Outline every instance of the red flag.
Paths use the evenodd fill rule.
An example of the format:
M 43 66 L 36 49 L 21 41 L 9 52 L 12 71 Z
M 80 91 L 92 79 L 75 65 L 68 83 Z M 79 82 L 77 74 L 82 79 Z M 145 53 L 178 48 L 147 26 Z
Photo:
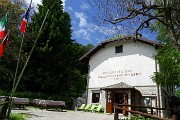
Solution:
M 29 14 L 30 8 L 28 8 L 25 13 L 24 16 L 24 17 L 21 23 L 20 28 L 21 33 L 24 33 L 26 28 L 27 21 Z
M 8 43 L 9 33 L 11 32 L 8 32 L 3 40 L 0 45 L 0 57 L 2 57 L 5 47 Z

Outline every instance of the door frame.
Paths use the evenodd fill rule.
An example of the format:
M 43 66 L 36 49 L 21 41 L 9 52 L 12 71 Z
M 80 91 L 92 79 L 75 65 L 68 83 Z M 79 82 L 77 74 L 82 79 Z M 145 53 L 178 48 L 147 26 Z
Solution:
M 108 89 L 105 91 L 106 93 L 105 92 L 106 96 L 106 113 L 114 113 L 114 108 L 113 107 L 115 103 L 116 97 L 115 99 L 116 95 L 114 94 L 117 94 L 116 91 L 120 91 L 119 94 L 121 94 L 122 98 L 120 99 L 122 99 L 122 103 L 120 104 L 128 104 L 128 101 L 129 97 L 128 99 L 129 90 L 127 89 Z M 128 113 L 124 111 L 126 110 L 122 110 L 122 111 L 119 112 L 121 113 L 126 114 Z M 127 109 L 129 107 L 126 106 L 124 106 L 122 107 Z
M 114 91 L 112 90 L 107 90 L 106 93 L 106 113 L 113 113 L 113 106 L 114 102 L 113 104 L 114 100 Z

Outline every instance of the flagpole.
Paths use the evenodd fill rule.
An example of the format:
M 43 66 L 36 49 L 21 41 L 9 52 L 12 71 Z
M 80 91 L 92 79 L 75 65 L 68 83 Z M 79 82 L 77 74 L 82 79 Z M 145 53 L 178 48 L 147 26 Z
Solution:
M 38 39 L 41 33 L 42 29 L 42 28 L 44 25 L 46 19 L 49 12 L 49 9 L 48 9 L 45 16 L 42 24 L 39 31 L 35 41 L 34 42 L 33 46 L 28 57 L 24 66 L 18 78 L 17 83 L 16 83 L 12 92 L 14 94 L 20 81 L 26 67 L 28 63 L 32 53 L 34 49 Z M 10 109 L 9 107 L 8 114 L 8 119 L 9 117 L 11 112 L 12 106 L 12 101 L 11 99 Z
M 14 91 L 15 92 L 19 83 L 20 80 L 23 74 L 28 62 L 29 62 L 29 60 L 34 49 L 38 39 L 42 30 L 42 26 L 43 27 L 49 11 L 49 8 L 46 13 L 45 17 L 42 24 L 37 36 L 32 48 L 29 55 L 23 68 L 18 78 L 18 80 L 15 86 Z
M 7 115 L 9 119 L 10 113 L 12 111 L 10 111 L 12 108 L 12 98 L 14 94 L 14 89 L 16 81 L 18 71 L 19 67 L 19 64 L 21 56 L 22 48 L 24 40 L 24 33 L 22 36 L 21 44 L 19 52 L 18 59 L 16 67 L 15 76 L 13 81 L 13 85 L 10 97 L 9 105 L 8 110 L 8 115 Z
M 23 46 L 25 31 L 22 35 L 21 45 L 20 48 L 18 57 L 18 61 L 16 66 L 15 77 L 14 77 L 12 91 L 13 91 L 15 84 L 18 71 L 20 59 L 21 57 L 22 46 Z M 31 9 L 32 0 L 31 0 L 30 4 L 28 8 Z M 28 24 L 28 20 L 27 18 L 27 22 Z M 29 14 L 28 17 L 29 19 Z
M 24 40 L 24 37 L 25 31 L 22 35 L 21 45 L 20 48 L 18 56 L 18 60 L 16 65 L 16 69 L 13 81 L 13 85 L 10 97 L 10 100 L 8 110 L 8 116 L 7 114 L 8 118 L 9 118 L 12 107 L 12 98 L 15 91 L 14 90 L 15 85 L 18 72 L 20 59 L 21 57 L 22 48 Z M 31 9 L 32 0 L 31 0 L 30 4 L 28 8 L 29 9 Z M 28 14 L 27 21 L 28 22 L 29 15 Z
M 13 81 L 13 85 L 12 90 L 13 91 L 15 84 L 18 71 L 19 67 L 19 64 L 21 56 L 22 48 L 24 40 L 24 33 L 22 36 L 21 44 L 19 52 L 18 59 L 16 67 L 15 76 Z

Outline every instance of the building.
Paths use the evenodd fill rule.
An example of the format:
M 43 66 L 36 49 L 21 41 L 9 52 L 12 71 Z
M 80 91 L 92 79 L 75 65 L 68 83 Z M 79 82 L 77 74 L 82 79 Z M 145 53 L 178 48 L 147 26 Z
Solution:
M 156 50 L 159 44 L 158 42 L 146 39 L 141 37 L 137 37 L 130 35 L 121 35 L 114 38 L 103 41 L 80 58 L 80 60 L 89 65 L 88 68 L 89 76 L 87 82 L 87 103 L 92 104 L 97 104 L 102 103 L 107 113 L 113 113 L 114 111 L 113 107 L 114 103 L 124 104 L 145 105 L 162 108 L 166 108 L 170 107 L 170 98 L 174 93 L 174 88 L 169 86 L 165 87 L 158 86 L 156 83 L 151 80 L 151 76 L 158 70 L 158 66 L 156 63 L 155 57 L 157 53 Z M 154 114 L 158 114 L 164 117 L 169 114 L 166 111 L 162 112 L 154 111 Z M 144 111 L 148 112 L 148 109 L 144 109 Z M 128 107 L 132 110 L 133 108 Z

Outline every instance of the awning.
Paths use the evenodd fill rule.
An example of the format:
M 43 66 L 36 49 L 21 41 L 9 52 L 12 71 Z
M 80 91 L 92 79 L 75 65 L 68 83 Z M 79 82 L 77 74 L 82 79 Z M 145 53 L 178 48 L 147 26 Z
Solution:
M 101 88 L 102 90 L 113 89 L 130 89 L 134 88 L 134 87 L 127 84 L 123 82 L 122 82 L 115 84 L 111 85 Z

